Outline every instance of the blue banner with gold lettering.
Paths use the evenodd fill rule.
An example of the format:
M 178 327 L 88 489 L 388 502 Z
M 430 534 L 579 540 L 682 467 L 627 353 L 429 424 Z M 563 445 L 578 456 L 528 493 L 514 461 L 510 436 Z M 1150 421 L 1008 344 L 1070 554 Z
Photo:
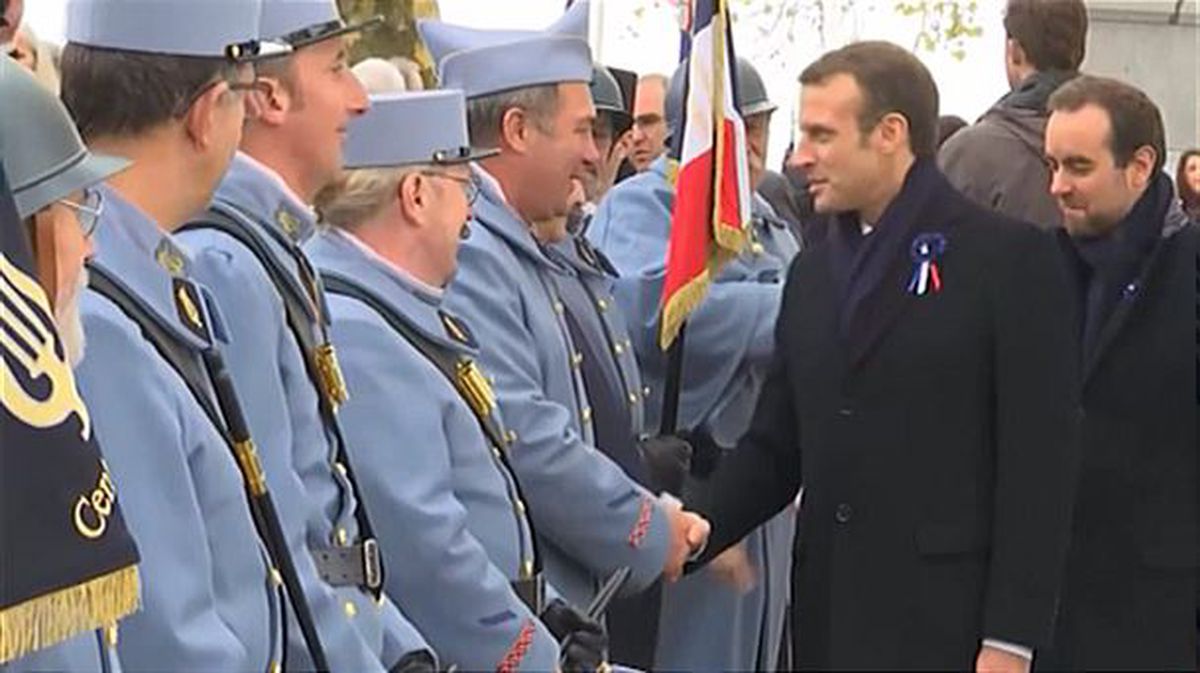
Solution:
M 118 492 L 97 444 L 88 410 L 77 390 L 67 355 L 56 329 L 50 304 L 35 274 L 26 224 L 19 219 L 3 169 L 0 165 L 0 405 L 0 665 L 84 631 L 110 626 L 138 607 L 138 553 L 118 508 Z

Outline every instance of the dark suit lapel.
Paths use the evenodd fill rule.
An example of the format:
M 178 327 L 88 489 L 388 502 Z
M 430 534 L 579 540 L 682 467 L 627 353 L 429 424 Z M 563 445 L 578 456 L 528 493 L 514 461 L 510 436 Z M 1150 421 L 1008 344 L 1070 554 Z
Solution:
M 947 236 L 950 218 L 946 216 L 946 208 L 951 206 L 943 198 L 951 189 L 932 163 L 919 164 L 911 170 L 904 188 L 889 208 L 881 226 L 895 227 L 894 237 L 879 251 L 887 257 L 876 262 L 888 265 L 886 271 L 863 299 L 843 308 L 851 312 L 846 339 L 849 369 L 853 369 L 863 362 L 913 302 L 922 300 L 906 291 L 915 266 L 910 251 L 913 239 L 918 233 L 937 232 Z M 884 233 L 881 228 L 875 235 Z
M 857 367 L 870 353 L 874 347 L 898 320 L 915 298 L 905 290 L 912 268 L 906 244 L 902 254 L 896 254 L 890 262 L 890 266 L 881 283 L 873 289 L 868 297 L 858 305 L 850 319 L 847 347 L 850 369 Z
M 1147 294 L 1158 261 L 1170 238 L 1162 237 L 1156 241 L 1155 246 L 1141 269 L 1136 281 L 1122 289 L 1122 296 L 1102 328 L 1095 347 L 1088 356 L 1084 371 L 1084 382 L 1088 381 L 1105 353 L 1125 326 L 1135 307 L 1141 304 L 1143 296 Z

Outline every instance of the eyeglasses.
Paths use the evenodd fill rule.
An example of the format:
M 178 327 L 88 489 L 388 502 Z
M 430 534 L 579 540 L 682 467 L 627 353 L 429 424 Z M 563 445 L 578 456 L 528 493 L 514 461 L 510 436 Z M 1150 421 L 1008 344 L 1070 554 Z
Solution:
M 85 237 L 92 237 L 103 211 L 104 205 L 102 193 L 95 189 L 85 189 L 83 203 L 79 203 L 66 199 L 61 199 L 56 202 L 75 211 L 82 232 Z
M 473 174 L 469 177 L 463 177 L 437 171 L 421 171 L 422 175 L 447 179 L 459 183 L 462 187 L 468 203 L 468 205 L 473 205 L 478 198 L 481 188 L 478 180 Z
M 227 85 L 229 91 L 235 93 L 247 93 L 253 91 L 259 91 L 268 92 L 267 84 L 260 79 L 256 77 L 248 81 L 238 81 L 226 78 L 220 78 L 211 81 L 201 87 L 176 109 L 176 116 L 180 116 L 186 113 L 202 96 L 215 87 L 223 83 Z

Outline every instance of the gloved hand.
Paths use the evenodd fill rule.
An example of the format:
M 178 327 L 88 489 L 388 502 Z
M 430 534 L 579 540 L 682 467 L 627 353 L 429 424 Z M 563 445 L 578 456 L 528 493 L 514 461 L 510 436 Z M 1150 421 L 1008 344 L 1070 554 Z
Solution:
M 389 673 L 440 673 L 432 653 L 426 650 L 418 650 L 406 654 L 390 669 Z M 442 671 L 445 673 L 455 673 L 457 670 L 456 666 L 452 665 Z
M 607 662 L 608 646 L 608 636 L 603 626 L 560 599 L 554 599 L 545 608 L 540 616 L 541 620 L 562 645 L 561 661 L 563 673 L 593 673 Z
M 638 449 L 651 481 L 650 487 L 656 492 L 667 492 L 677 496 L 681 494 L 684 481 L 691 468 L 693 449 L 686 439 L 672 435 L 660 435 L 639 442 Z
M 702 429 L 696 429 L 685 436 L 692 448 L 692 458 L 690 468 L 690 476 L 700 480 L 705 480 L 716 470 L 726 449 L 720 445 L 708 432 Z

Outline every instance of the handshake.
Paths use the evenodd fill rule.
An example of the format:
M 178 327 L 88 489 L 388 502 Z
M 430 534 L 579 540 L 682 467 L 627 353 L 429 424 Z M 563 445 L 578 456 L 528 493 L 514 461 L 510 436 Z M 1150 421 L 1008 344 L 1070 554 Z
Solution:
M 663 575 L 667 581 L 674 582 L 682 576 L 684 564 L 704 549 L 710 532 L 710 523 L 697 514 L 684 510 L 682 504 L 674 495 L 682 492 L 685 479 L 691 469 L 692 447 L 686 439 L 669 435 L 648 438 L 640 443 L 639 450 L 651 482 L 650 486 L 660 493 L 668 515 L 671 540 Z
M 682 576 L 685 563 L 696 556 L 704 550 L 711 530 L 709 522 L 698 514 L 683 510 L 681 501 L 665 494 L 662 499 L 668 514 L 670 529 L 670 544 L 666 561 L 663 571 L 664 578 L 670 582 L 676 581 Z

